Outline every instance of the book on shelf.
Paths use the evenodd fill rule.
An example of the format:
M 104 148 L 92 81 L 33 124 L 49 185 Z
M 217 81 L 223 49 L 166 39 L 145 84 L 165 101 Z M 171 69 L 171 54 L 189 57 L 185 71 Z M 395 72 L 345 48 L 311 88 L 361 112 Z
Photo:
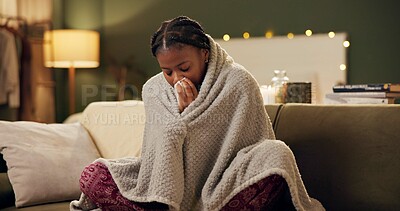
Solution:
M 340 98 L 346 97 L 355 98 L 400 98 L 400 92 L 379 92 L 373 91 L 375 92 L 342 92 L 328 93 L 327 92 L 326 97 L 333 98 L 335 97 Z
M 334 97 L 326 95 L 324 103 L 327 104 L 398 104 L 399 98 L 379 97 Z
M 333 92 L 400 92 L 400 84 L 390 83 L 380 83 L 378 84 L 363 84 L 343 85 L 337 85 L 333 86 Z

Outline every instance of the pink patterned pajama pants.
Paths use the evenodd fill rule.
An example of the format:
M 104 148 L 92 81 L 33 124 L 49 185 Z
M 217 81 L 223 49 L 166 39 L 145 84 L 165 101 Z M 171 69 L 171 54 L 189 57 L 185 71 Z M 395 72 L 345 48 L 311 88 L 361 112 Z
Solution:
M 103 210 L 120 210 L 151 211 L 155 211 L 168 210 L 168 206 L 162 203 L 156 202 L 142 203 L 131 201 L 122 196 L 117 187 L 110 173 L 105 165 L 99 162 L 97 162 L 85 167 L 85 168 L 81 175 L 80 182 L 81 191 L 94 203 Z M 277 205 L 281 200 L 283 193 L 287 190 L 287 185 L 284 179 L 280 176 L 276 175 L 272 175 L 257 182 L 239 193 L 226 204 L 221 210 L 223 211 L 246 210 L 280 210 Z

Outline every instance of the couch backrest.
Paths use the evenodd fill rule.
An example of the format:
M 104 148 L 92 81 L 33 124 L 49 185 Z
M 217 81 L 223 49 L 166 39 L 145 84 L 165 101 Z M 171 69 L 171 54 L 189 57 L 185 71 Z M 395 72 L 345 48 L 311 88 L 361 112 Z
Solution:
M 140 101 L 130 100 L 131 101 L 109 102 L 95 102 L 90 104 L 83 112 L 80 118 L 80 122 L 87 130 L 90 134 L 102 157 L 107 158 L 118 158 L 125 157 L 140 156 L 145 120 L 144 104 Z
M 318 105 L 296 104 L 285 104 L 280 109 L 275 122 L 274 128 L 277 138 L 287 143 L 294 153 L 305 185 L 310 195 L 320 200 L 327 210 L 395 210 L 400 208 L 400 105 Z
M 265 108 L 268 115 L 273 126 L 274 124 L 275 126 L 275 123 L 277 119 L 278 114 L 283 105 L 284 104 L 268 104 L 270 105 L 266 105 Z

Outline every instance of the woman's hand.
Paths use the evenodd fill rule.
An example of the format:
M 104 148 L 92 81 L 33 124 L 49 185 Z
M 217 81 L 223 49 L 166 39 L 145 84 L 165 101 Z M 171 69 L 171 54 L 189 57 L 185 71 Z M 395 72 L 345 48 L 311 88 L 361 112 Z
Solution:
M 185 78 L 183 78 L 175 84 L 175 88 L 177 92 L 177 96 L 178 102 L 179 111 L 181 112 L 192 102 L 197 98 L 198 94 L 198 92 L 195 86 L 189 79 Z

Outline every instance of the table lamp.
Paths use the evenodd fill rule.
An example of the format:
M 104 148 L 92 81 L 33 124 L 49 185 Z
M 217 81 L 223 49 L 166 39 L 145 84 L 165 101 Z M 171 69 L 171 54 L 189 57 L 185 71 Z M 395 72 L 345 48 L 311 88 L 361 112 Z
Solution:
M 71 114 L 75 113 L 75 68 L 94 68 L 99 66 L 99 33 L 95 31 L 85 30 L 63 29 L 61 30 L 56 30 L 46 31 L 44 34 L 44 44 L 43 48 L 44 52 L 44 64 L 46 67 L 57 68 L 69 68 L 69 72 L 68 76 L 69 80 L 69 113 Z

